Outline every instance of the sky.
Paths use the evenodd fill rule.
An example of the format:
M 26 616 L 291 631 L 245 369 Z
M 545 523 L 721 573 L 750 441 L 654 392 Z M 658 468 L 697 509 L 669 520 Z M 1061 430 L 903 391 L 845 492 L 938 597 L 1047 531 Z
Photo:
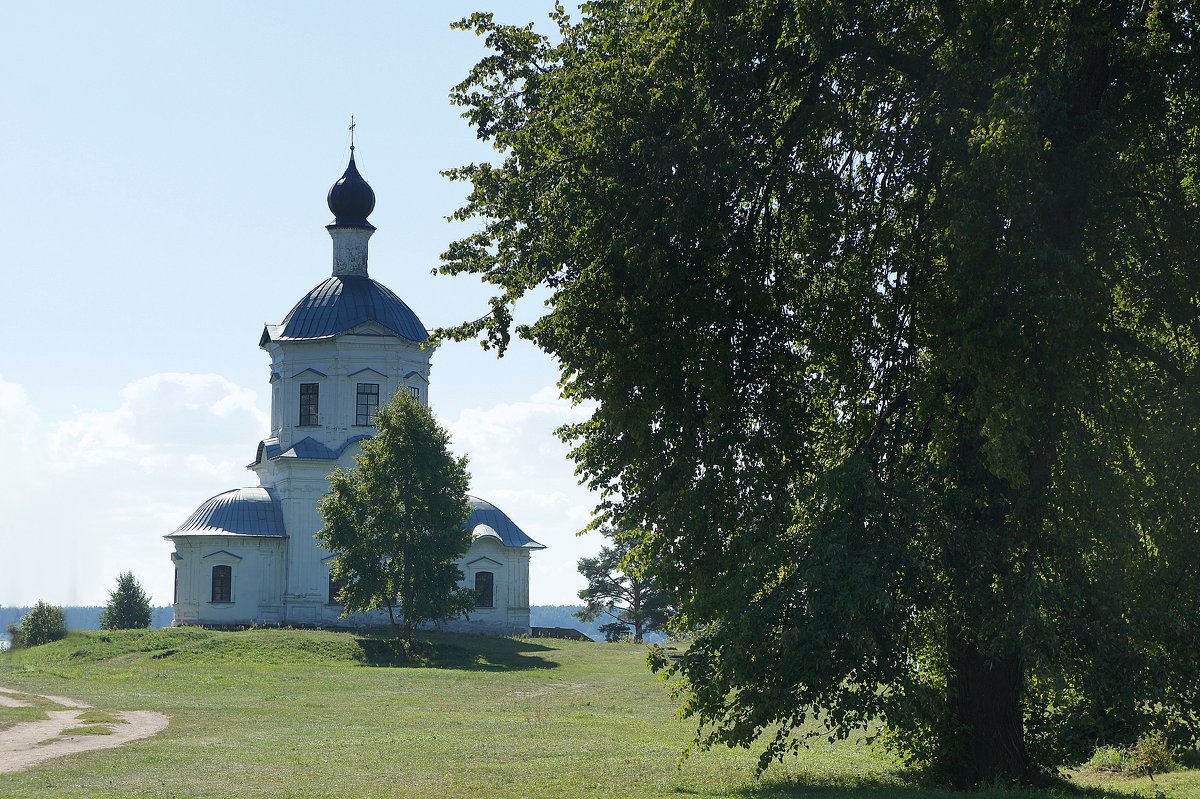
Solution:
M 122 571 L 132 570 L 157 605 L 171 601 L 170 533 L 210 496 L 257 480 L 245 467 L 269 427 L 268 356 L 256 346 L 264 323 L 279 323 L 297 301 L 331 272 L 326 192 L 347 164 L 350 114 L 356 115 L 356 164 L 377 194 L 369 273 L 403 298 L 429 328 L 479 317 L 490 294 L 475 278 L 432 275 L 447 244 L 474 228 L 445 218 L 461 204 L 467 187 L 440 176 L 440 170 L 497 157 L 449 103 L 448 92 L 486 52 L 481 39 L 448 26 L 474 10 L 492 10 L 502 22 L 546 24 L 551 2 L 473 2 L 10 4 L 0 34 L 0 277 L 7 297 L 0 312 L 0 605 L 103 604 Z M 575 562 L 599 549 L 598 535 L 580 536 L 597 499 L 577 483 L 567 448 L 552 431 L 588 414 L 559 398 L 557 363 L 524 341 L 502 359 L 469 342 L 443 344 L 434 355 L 429 404 L 459 453 L 470 457 L 473 493 L 495 503 L 547 548 L 531 558 L 531 604 L 573 604 L 584 585 Z M 524 322 L 544 311 L 534 297 L 517 310 Z

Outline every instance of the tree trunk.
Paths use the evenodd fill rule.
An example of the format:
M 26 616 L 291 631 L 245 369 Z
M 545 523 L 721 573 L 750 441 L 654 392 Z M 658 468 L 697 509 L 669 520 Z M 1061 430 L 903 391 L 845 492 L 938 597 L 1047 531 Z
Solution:
M 405 616 L 402 634 L 402 639 L 407 647 L 413 643 L 415 628 L 408 620 L 409 617 Z
M 394 615 L 394 604 L 389 598 L 386 602 L 386 606 L 388 610 L 389 618 L 394 636 L 399 635 L 399 628 Z
M 956 788 L 971 788 L 992 783 L 1027 783 L 1037 777 L 1031 770 L 1024 740 L 1023 717 L 1023 666 L 1017 653 L 1008 653 L 998 657 L 990 657 L 958 626 L 953 624 L 948 636 L 948 652 L 951 671 L 947 702 L 952 722 L 942 743 L 942 764 Z
M 632 619 L 634 628 L 634 643 L 643 643 L 643 599 L 640 585 L 638 579 L 631 579 L 631 588 L 630 615 Z

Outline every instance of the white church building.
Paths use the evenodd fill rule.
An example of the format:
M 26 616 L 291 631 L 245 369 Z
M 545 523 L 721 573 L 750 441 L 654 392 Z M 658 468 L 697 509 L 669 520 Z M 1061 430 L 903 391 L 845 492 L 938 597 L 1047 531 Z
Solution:
M 427 405 L 432 349 L 422 348 L 428 333 L 414 312 L 388 288 L 368 277 L 368 242 L 376 228 L 366 220 L 376 204 L 373 190 L 359 174 L 351 145 L 350 165 L 328 192 L 327 203 L 336 220 L 327 227 L 333 241 L 333 273 L 299 301 L 279 325 L 266 325 L 258 344 L 270 356 L 271 428 L 248 467 L 257 475 L 259 485 L 226 491 L 206 501 L 166 539 L 174 544 L 175 624 L 231 625 L 276 624 L 359 626 L 384 622 L 386 613 L 342 617 L 330 571 L 333 554 L 319 546 L 314 536 L 323 525 L 316 503 L 328 490 L 327 476 L 334 466 L 352 468 L 361 441 L 374 435 L 375 412 L 398 391 L 407 391 Z M 529 633 L 529 560 L 531 551 L 543 549 L 499 508 L 473 497 L 473 543 L 459 562 L 465 585 L 474 588 L 478 605 L 469 617 L 445 623 L 444 628 L 500 634 Z

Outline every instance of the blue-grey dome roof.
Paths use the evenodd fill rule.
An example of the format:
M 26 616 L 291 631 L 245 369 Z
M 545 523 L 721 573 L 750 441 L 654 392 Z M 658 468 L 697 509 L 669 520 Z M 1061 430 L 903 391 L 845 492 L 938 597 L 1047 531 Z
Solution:
M 286 340 L 330 338 L 367 322 L 376 322 L 399 336 L 415 342 L 424 342 L 428 337 L 427 331 L 415 313 L 398 297 L 386 287 L 368 277 L 362 276 L 341 275 L 330 277 L 312 290 L 291 310 L 280 326 L 268 326 L 267 335 L 274 340 Z
M 544 545 L 533 540 L 502 511 L 490 503 L 475 497 L 469 496 L 473 511 L 467 523 L 467 527 L 472 530 L 481 524 L 489 527 L 498 535 L 503 545 L 507 547 L 512 547 L 534 549 L 545 549 Z
M 286 536 L 280 504 L 267 488 L 260 487 L 247 487 L 232 490 L 216 495 L 205 502 L 177 529 L 166 538 L 199 535 L 233 535 L 279 537 Z

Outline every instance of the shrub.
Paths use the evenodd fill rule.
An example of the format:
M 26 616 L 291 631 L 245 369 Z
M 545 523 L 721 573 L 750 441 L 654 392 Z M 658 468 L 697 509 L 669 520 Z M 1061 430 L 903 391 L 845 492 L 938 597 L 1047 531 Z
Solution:
M 1157 730 L 1153 730 L 1142 735 L 1130 750 L 1130 755 L 1134 773 L 1140 775 L 1150 775 L 1170 771 L 1175 764 L 1172 750 L 1165 734 Z
M 1098 772 L 1108 772 L 1140 776 L 1149 776 L 1170 771 L 1175 765 L 1173 754 L 1166 735 L 1160 731 L 1155 730 L 1143 734 L 1131 747 L 1104 746 L 1097 749 L 1090 760 L 1083 766 L 1086 770 Z
M 144 629 L 151 625 L 151 611 L 149 598 L 131 572 L 119 575 L 116 589 L 111 593 L 107 604 L 100 614 L 100 626 L 104 629 Z
M 1099 772 L 1126 773 L 1130 771 L 1130 757 L 1128 748 L 1114 746 L 1102 746 L 1097 749 L 1091 758 L 1085 765 L 1085 770 Z
M 24 616 L 18 626 L 10 627 L 9 630 L 13 637 L 12 647 L 29 647 L 51 642 L 65 637 L 67 631 L 63 609 L 39 600 L 36 605 Z

